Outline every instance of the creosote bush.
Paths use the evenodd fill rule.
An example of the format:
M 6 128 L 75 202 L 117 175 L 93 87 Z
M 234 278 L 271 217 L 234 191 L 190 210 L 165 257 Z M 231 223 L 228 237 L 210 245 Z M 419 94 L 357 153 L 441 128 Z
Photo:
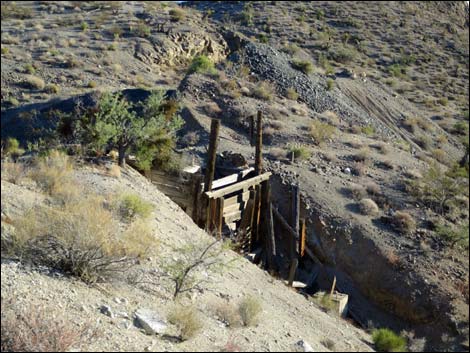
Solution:
M 126 194 L 121 197 L 120 204 L 120 209 L 122 214 L 125 218 L 130 219 L 137 217 L 137 216 L 145 219 L 149 217 L 154 208 L 154 207 L 151 203 L 144 200 L 137 194 Z
M 190 66 L 188 70 L 188 73 L 197 73 L 214 74 L 218 73 L 213 62 L 210 58 L 205 55 L 200 55 L 195 57 L 192 61 Z
M 273 84 L 267 81 L 261 81 L 253 90 L 253 96 L 259 99 L 270 101 L 274 98 L 275 88 Z
M 72 348 L 76 349 L 80 348 L 86 350 L 88 345 L 96 338 L 98 331 L 90 323 L 86 323 L 78 327 L 71 322 L 61 317 L 60 313 L 56 313 L 54 308 L 45 308 L 41 305 L 36 305 L 30 304 L 27 306 L 19 305 L 12 299 L 6 300 L 2 298 L 1 305 L 1 352 L 64 352 L 68 351 Z
M 241 301 L 239 305 L 239 311 L 242 322 L 244 326 L 253 326 L 257 324 L 259 320 L 259 315 L 262 311 L 262 306 L 261 301 L 257 298 L 253 296 L 248 296 Z
M 372 334 L 372 338 L 376 347 L 378 351 L 385 352 L 406 352 L 406 339 L 396 334 L 392 331 L 388 329 L 377 329 L 379 330 L 374 330 Z
M 292 63 L 292 67 L 308 75 L 309 74 L 313 71 L 313 65 L 311 62 L 307 61 L 298 60 L 294 60 Z
M 53 149 L 49 154 L 43 157 L 40 157 L 35 166 L 31 171 L 30 177 L 36 181 L 41 188 L 48 193 L 53 196 L 60 192 L 64 185 L 68 183 L 73 168 L 73 164 L 69 157 L 64 153 Z
M 295 159 L 301 160 L 305 160 L 310 158 L 311 154 L 311 152 L 306 146 L 295 144 L 297 145 L 291 145 L 288 149 L 289 154 L 288 156 L 290 159 L 293 153 Z
M 179 332 L 179 336 L 181 340 L 185 341 L 190 339 L 194 337 L 203 327 L 202 322 L 196 309 L 192 306 L 184 306 L 180 304 L 176 304 L 171 311 L 168 316 L 168 321 L 172 324 L 176 326 Z
M 114 219 L 111 211 L 105 208 L 103 200 L 99 197 L 91 195 L 59 207 L 51 207 L 41 206 L 30 210 L 24 216 L 14 220 L 15 231 L 11 239 L 2 246 L 4 250 L 25 260 L 33 263 L 47 266 L 79 278 L 88 283 L 104 280 L 114 275 L 125 271 L 135 264 L 135 259 L 142 254 L 143 244 L 135 244 L 140 241 L 140 236 L 120 235 L 120 230 L 117 223 Z M 148 235 L 144 235 L 144 244 L 149 242 Z
M 367 198 L 361 200 L 358 205 L 359 207 L 360 212 L 364 215 L 375 216 L 377 216 L 379 212 L 379 208 L 376 203 L 371 199 L 367 199 Z
M 296 90 L 292 87 L 290 87 L 289 89 L 288 87 L 286 94 L 286 98 L 290 99 L 291 100 L 297 100 L 299 97 L 299 95 Z
M 411 233 L 415 231 L 416 227 L 416 222 L 413 217 L 413 216 L 406 212 L 402 211 L 396 211 L 392 219 L 392 223 L 396 228 L 398 230 L 401 232 L 406 233 Z
M 336 131 L 335 127 L 329 124 L 316 120 L 311 124 L 310 129 L 310 135 L 313 137 L 315 144 L 320 145 L 324 144 L 324 143 L 332 138 Z
M 41 90 L 45 88 L 45 84 L 44 80 L 39 77 L 31 75 L 27 75 L 25 76 L 24 85 L 27 86 L 29 88 L 39 90 Z

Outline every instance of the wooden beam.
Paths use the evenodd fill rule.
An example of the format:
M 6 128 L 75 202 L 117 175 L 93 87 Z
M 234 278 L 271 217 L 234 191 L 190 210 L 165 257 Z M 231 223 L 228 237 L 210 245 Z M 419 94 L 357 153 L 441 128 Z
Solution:
M 225 198 L 221 197 L 216 199 L 216 230 L 218 239 L 222 238 L 223 221 L 224 203 L 224 199 Z
M 298 264 L 298 259 L 296 258 L 294 258 L 291 262 L 289 273 L 288 284 L 291 288 L 292 286 L 294 281 L 297 268 Z
M 305 254 L 306 240 L 306 223 L 305 219 L 302 219 L 300 222 L 300 231 L 299 250 L 299 257 L 302 258 L 303 258 Z
M 243 212 L 242 217 L 239 228 L 239 230 L 241 233 L 242 251 L 252 251 L 251 245 L 252 241 L 251 237 L 252 235 L 252 230 L 254 214 L 255 191 L 251 189 L 250 193 L 250 197 Z
M 284 218 L 277 209 L 273 207 L 273 214 L 285 229 L 289 232 L 291 236 L 296 237 L 297 235 L 297 234 Z
M 220 120 L 216 119 L 212 119 L 211 124 L 211 130 L 209 147 L 207 159 L 206 171 L 204 183 L 204 191 L 206 192 L 212 190 L 212 183 L 214 178 L 216 159 L 218 140 L 220 125 Z
M 258 176 L 262 173 L 262 115 L 261 111 L 258 111 L 257 120 L 257 128 L 256 141 L 255 162 L 255 171 Z
M 297 184 L 291 187 L 293 188 L 292 189 L 291 201 L 292 207 L 291 223 L 293 230 L 297 233 L 295 234 L 299 234 L 300 228 L 300 190 Z
M 334 277 L 330 293 L 330 296 L 333 296 L 336 285 L 336 276 L 334 276 Z
M 270 268 L 275 271 L 279 270 L 278 269 L 278 264 L 276 260 L 276 242 L 275 235 L 273 217 L 272 204 L 270 201 L 269 206 L 267 211 L 266 209 L 267 215 L 267 242 L 268 260 L 268 262 L 271 257 L 271 263 Z
M 231 194 L 240 190 L 248 190 L 249 187 L 257 185 L 262 182 L 269 179 L 273 173 L 268 172 L 263 174 L 253 177 L 233 185 L 228 186 L 224 188 L 213 191 L 210 191 L 205 193 L 208 198 L 216 198 L 225 196 Z
M 249 173 L 254 172 L 254 168 L 250 167 L 238 173 L 233 174 L 213 181 L 212 184 L 212 190 L 218 189 L 229 185 L 232 184 L 242 181 Z M 204 183 L 202 183 L 202 187 L 204 188 Z
M 233 196 L 226 199 L 224 204 L 226 208 L 235 204 L 243 203 L 247 201 L 249 199 L 250 195 L 250 191 L 246 191 Z
M 200 205 L 201 201 L 201 193 L 202 189 L 200 187 L 201 182 L 203 178 L 203 176 L 198 174 L 194 174 L 193 176 L 192 174 L 192 217 L 193 221 L 197 224 L 199 224 L 199 210 L 201 209 Z

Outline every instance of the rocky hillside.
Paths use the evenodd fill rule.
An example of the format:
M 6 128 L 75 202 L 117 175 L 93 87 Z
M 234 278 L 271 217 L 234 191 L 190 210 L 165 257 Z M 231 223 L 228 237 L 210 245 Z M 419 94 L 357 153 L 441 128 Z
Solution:
M 335 275 L 342 292 L 348 292 L 355 323 L 366 330 L 384 326 L 407 335 L 410 350 L 468 350 L 469 267 L 468 262 L 468 173 L 469 45 L 468 6 L 463 2 L 287 2 L 283 1 L 169 2 L 34 1 L 30 2 L 2 2 L 1 107 L 2 138 L 15 137 L 34 154 L 33 140 L 58 123 L 59 111 L 72 111 L 77 103 L 93 106 L 98 92 L 139 88 L 138 93 L 155 88 L 165 88 L 179 103 L 185 124 L 175 150 L 183 160 L 205 162 L 211 118 L 222 120 L 219 150 L 237 152 L 252 163 L 254 151 L 249 142 L 249 117 L 259 110 L 263 112 L 264 167 L 273 173 L 273 197 L 279 207 L 287 204 L 291 185 L 299 184 L 302 197 L 302 217 L 307 218 L 308 244 L 323 264 L 301 263 L 298 280 L 320 271 L 318 286 L 328 290 Z M 240 288 L 257 288 L 257 281 L 274 281 L 261 291 L 266 303 L 284 302 L 263 311 L 264 319 L 270 314 L 291 325 L 293 332 L 308 332 L 298 337 L 279 326 L 269 330 L 261 324 L 238 342 L 243 349 L 275 350 L 286 349 L 301 336 L 316 349 L 323 349 L 321 335 L 334 335 L 335 349 L 361 350 L 360 337 L 343 339 L 340 332 L 351 338 L 358 330 L 338 330 L 322 325 L 309 328 L 318 323 L 317 312 L 304 310 L 305 301 L 246 262 L 242 271 L 253 271 L 252 277 L 233 272 L 214 278 L 213 285 L 234 281 L 233 288 L 222 287 L 236 299 Z M 115 321 L 110 338 L 123 326 L 114 318 L 109 320 L 97 312 L 99 305 L 114 305 L 83 285 L 45 276 L 42 269 L 26 269 L 16 263 L 6 262 L 1 268 L 20 285 L 2 285 L 2 293 L 27 293 L 27 275 L 60 290 L 70 286 L 94 299 L 79 316 L 92 313 L 106 323 Z M 151 350 L 177 350 L 192 347 L 216 349 L 231 332 L 209 319 L 211 327 L 195 340 L 202 345 L 164 343 L 157 337 Z M 79 170 L 98 192 L 123 184 L 146 197 L 143 179 L 124 173 L 122 179 L 107 178 Z M 25 198 L 41 200 L 39 191 L 28 183 L 15 185 L 2 180 L 2 203 L 13 205 Z M 130 314 L 139 308 L 140 291 L 123 287 L 123 293 L 129 293 L 129 305 L 120 302 L 116 309 Z M 162 236 L 171 244 L 181 236 L 190 238 L 196 230 L 182 214 L 183 230 Z M 158 220 L 160 230 L 179 225 L 169 215 Z M 176 208 L 152 189 L 155 206 Z M 203 54 L 207 67 L 192 67 L 192 59 Z M 200 313 L 208 315 L 203 302 L 193 298 Z M 110 297 L 125 298 L 115 286 Z M 130 325 L 129 343 L 137 336 Z M 3 184 L 9 192 L 3 198 Z M 277 275 L 285 277 L 286 267 Z M 297 315 L 311 315 L 301 320 Z M 29 207 L 20 207 L 19 214 Z

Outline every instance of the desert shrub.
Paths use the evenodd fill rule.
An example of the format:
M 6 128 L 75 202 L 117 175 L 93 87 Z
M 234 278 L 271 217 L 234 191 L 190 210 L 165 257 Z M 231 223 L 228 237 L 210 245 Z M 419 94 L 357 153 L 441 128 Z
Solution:
M 388 154 L 389 151 L 388 150 L 387 144 L 383 142 L 381 142 L 374 144 L 370 145 L 370 147 L 377 149 L 381 154 Z
M 335 50 L 330 50 L 329 53 L 330 58 L 339 63 L 346 64 L 350 63 L 355 60 L 357 56 L 357 52 L 356 50 L 352 48 L 347 46 L 343 46 L 343 47 L 338 48 Z
M 311 151 L 305 146 L 296 144 L 295 145 L 291 145 L 288 150 L 290 156 L 291 155 L 293 154 L 295 159 L 303 160 L 308 159 L 309 159 L 311 155 Z
M 318 303 L 326 312 L 333 312 L 335 309 L 335 305 L 333 300 L 332 299 L 330 294 L 329 293 L 325 293 L 319 298 Z
M 288 88 L 286 93 L 286 97 L 291 100 L 297 100 L 299 97 L 299 95 L 296 90 L 292 87 Z
M 184 19 L 186 14 L 184 10 L 179 8 L 174 8 L 169 11 L 170 18 L 172 22 L 178 22 Z
M 327 90 L 329 91 L 333 90 L 334 86 L 334 80 L 332 79 L 327 79 L 326 84 L 327 82 Z
M 45 84 L 44 80 L 39 77 L 31 75 L 27 75 L 26 77 L 25 75 L 24 85 L 29 88 L 31 89 L 35 89 L 40 90 L 44 89 L 45 85 Z
M 19 141 L 15 138 L 9 137 L 9 139 L 8 137 L 3 145 L 2 143 L 2 155 L 4 155 L 10 157 L 15 160 L 16 159 L 21 155 L 24 153 L 24 149 L 21 148 L 20 145 Z
M 124 194 L 120 200 L 120 207 L 121 213 L 125 218 L 130 219 L 134 218 L 137 216 L 143 218 L 148 218 L 151 214 L 154 208 L 153 204 L 142 199 L 139 195 L 135 194 Z
M 96 81 L 89 81 L 87 85 L 88 88 L 96 88 L 97 86 L 97 85 Z
M 142 258 L 149 254 L 154 254 L 158 247 L 159 243 L 154 234 L 150 223 L 143 219 L 137 219 L 130 224 L 123 232 L 119 239 L 125 246 L 125 250 L 127 255 L 133 257 Z
M 9 48 L 7 47 L 1 47 L 1 54 L 4 55 L 8 54 L 9 52 Z
M 28 74 L 33 75 L 37 72 L 36 71 L 35 67 L 31 64 L 27 64 L 25 65 L 24 66 L 24 72 Z
M 215 314 L 218 319 L 228 326 L 232 328 L 238 326 L 241 322 L 240 314 L 237 309 L 233 304 L 223 301 L 216 303 L 214 307 Z
M 259 319 L 259 315 L 262 311 L 262 306 L 261 302 L 257 297 L 251 296 L 247 296 L 240 302 L 239 307 L 239 312 L 242 322 L 244 326 L 252 326 L 257 324 Z
M 73 169 L 73 164 L 69 157 L 64 153 L 59 151 L 53 150 L 46 155 L 39 158 L 31 172 L 30 176 L 44 190 L 51 195 L 56 194 L 61 188 L 63 184 L 67 183 L 70 177 L 71 172 Z
M 420 118 L 416 120 L 416 123 L 422 130 L 427 131 L 431 131 L 432 129 L 432 125 L 429 120 L 422 118 Z
M 201 287 L 206 281 L 200 278 L 199 273 L 202 269 L 206 271 L 213 270 L 223 270 L 230 263 L 225 263 L 220 256 L 228 249 L 226 244 L 219 246 L 219 241 L 215 241 L 210 243 L 203 243 L 193 242 L 175 250 L 179 257 L 172 261 L 166 261 L 162 265 L 165 276 L 169 278 L 174 285 L 173 292 L 173 299 L 175 299 L 181 294 Z
M 354 175 L 361 177 L 365 175 L 366 173 L 366 167 L 365 163 L 361 162 L 356 162 L 353 167 L 352 170 Z
M 7 19 L 27 19 L 32 17 L 32 10 L 30 7 L 22 5 L 18 5 L 17 3 L 13 2 L 2 2 L 1 5 L 1 18 L 2 20 Z
M 14 220 L 15 231 L 9 244 L 5 250 L 33 263 L 48 266 L 79 278 L 85 282 L 90 283 L 106 279 L 115 274 L 126 270 L 135 263 L 134 242 L 140 242 L 138 237 L 118 239 L 119 228 L 117 223 L 114 219 L 111 211 L 104 208 L 102 199 L 95 196 L 89 196 L 77 202 L 65 204 L 59 208 L 39 207 L 30 210 L 24 216 Z
M 310 129 L 310 135 L 313 137 L 315 144 L 320 145 L 324 144 L 327 141 L 332 138 L 336 131 L 335 127 L 329 124 L 316 120 L 311 124 Z
M 449 162 L 448 155 L 444 150 L 437 148 L 432 150 L 432 157 L 439 162 L 443 164 L 448 164 Z
M 180 339 L 184 341 L 194 337 L 202 328 L 202 322 L 196 309 L 191 306 L 175 305 L 172 309 L 168 316 L 168 321 L 172 324 L 176 326 L 179 332 Z
M 386 352 L 406 352 L 406 339 L 396 334 L 392 331 L 388 329 L 379 329 L 373 331 L 372 336 L 373 341 L 375 346 L 379 351 Z
M 276 147 L 269 149 L 269 156 L 274 159 L 277 160 L 278 160 L 286 158 L 286 152 L 284 149 Z
M 136 27 L 132 29 L 133 34 L 138 37 L 146 38 L 150 36 L 151 34 L 151 29 L 145 22 L 141 21 L 136 25 Z
M 194 73 L 196 73 L 215 74 L 217 71 L 213 62 L 210 58 L 205 55 L 200 55 L 195 57 L 192 61 L 188 71 L 189 74 Z
M 355 162 L 367 164 L 370 162 L 370 153 L 369 149 L 365 148 L 362 148 L 358 153 L 352 156 L 352 158 Z
M 286 45 L 280 50 L 288 54 L 293 55 L 297 54 L 300 50 L 300 48 L 294 43 L 290 43 Z
M 72 322 L 61 317 L 54 308 L 41 305 L 35 305 L 31 303 L 26 306 L 17 304 L 13 299 L 6 300 L 2 298 L 1 303 L 1 352 L 64 352 L 68 351 L 72 348 L 78 349 L 79 348 L 86 349 L 88 345 L 94 340 L 97 334 L 97 329 L 93 327 L 90 323 L 86 323 L 77 328 Z
M 47 84 L 44 89 L 46 93 L 56 94 L 60 92 L 60 86 L 59 86 L 56 84 Z
M 186 133 L 182 139 L 181 141 L 185 144 L 189 146 L 193 146 L 198 144 L 200 140 L 200 137 L 198 133 L 194 131 L 189 131 L 191 132 Z
M 416 179 L 422 179 L 423 177 L 422 173 L 418 170 L 414 169 L 409 169 L 404 172 L 404 175 L 406 178 L 418 180 Z
M 371 199 L 367 199 L 367 198 L 361 200 L 358 205 L 359 207 L 360 212 L 364 215 L 374 216 L 378 215 L 379 211 L 379 208 L 376 203 Z
M 83 21 L 80 25 L 81 30 L 84 32 L 86 32 L 88 30 L 89 26 L 87 22 Z
M 388 72 L 391 76 L 399 78 L 406 76 L 407 72 L 407 68 L 397 63 L 393 64 L 388 67 Z
M 311 62 L 307 61 L 298 60 L 294 60 L 292 63 L 292 67 L 308 75 L 309 74 L 313 71 L 313 65 Z
M 406 233 L 413 233 L 416 228 L 416 222 L 413 217 L 413 216 L 406 212 L 402 211 L 396 211 L 392 218 L 392 223 L 395 227 L 395 228 L 401 232 Z
M 406 118 L 402 123 L 403 126 L 412 133 L 415 133 L 417 129 L 418 125 L 418 120 L 415 118 Z
M 438 99 L 437 102 L 439 104 L 443 106 L 447 106 L 448 104 L 448 98 L 444 97 L 442 97 Z
M 121 176 L 121 168 L 116 164 L 114 164 L 107 168 L 107 175 L 111 177 L 119 179 Z M 111 158 L 115 159 L 117 158 L 117 156 Z
M 441 214 L 448 212 L 452 206 L 455 206 L 459 196 L 468 194 L 468 173 L 465 168 L 457 166 L 445 171 L 434 161 L 430 166 L 421 179 L 413 180 L 408 183 L 409 190 L 421 201 L 434 209 Z
M 370 182 L 365 185 L 367 193 L 371 194 L 369 195 L 377 196 L 381 194 L 381 189 L 379 185 L 377 183 L 373 182 Z
M 256 98 L 268 101 L 271 101 L 274 97 L 275 92 L 275 88 L 274 85 L 267 81 L 261 81 L 253 90 L 253 94 Z
M 11 183 L 15 184 L 19 184 L 26 175 L 27 174 L 27 170 L 24 165 L 23 163 L 6 161 L 2 161 L 1 167 L 2 175 L 5 179 Z
M 436 229 L 436 234 L 453 248 L 457 245 L 461 246 L 468 249 L 469 245 L 469 224 L 461 226 L 452 226 L 444 224 L 438 225 Z
M 362 126 L 361 131 L 362 133 L 368 136 L 373 136 L 375 133 L 375 127 L 372 125 L 368 125 L 363 127 Z
M 352 184 L 346 189 L 348 193 L 352 198 L 356 200 L 360 200 L 364 198 L 367 194 L 366 189 L 361 185 L 356 184 Z
M 265 33 L 262 33 L 258 35 L 258 40 L 262 43 L 267 43 L 269 42 L 269 38 L 268 37 Z
M 414 139 L 414 142 L 419 146 L 425 150 L 429 150 L 430 149 L 432 145 L 432 141 L 429 137 L 424 135 L 420 135 Z

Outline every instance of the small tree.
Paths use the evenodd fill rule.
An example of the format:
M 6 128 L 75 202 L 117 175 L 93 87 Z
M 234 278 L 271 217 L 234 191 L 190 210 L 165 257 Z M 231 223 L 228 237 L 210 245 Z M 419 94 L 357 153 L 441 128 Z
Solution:
M 119 93 L 114 93 L 107 92 L 102 95 L 99 101 L 96 111 L 92 114 L 91 119 L 84 119 L 81 125 L 82 131 L 86 131 L 93 136 L 94 142 L 97 146 L 102 147 L 109 145 L 118 149 L 118 164 L 122 167 L 125 163 L 126 154 L 130 148 L 136 148 L 144 144 L 148 141 L 153 141 L 154 135 L 161 135 L 163 131 L 167 136 L 174 136 L 174 133 L 183 125 L 183 121 L 179 115 L 173 114 L 170 117 L 165 111 L 164 106 L 165 100 L 163 91 L 153 91 L 144 103 L 133 104 L 128 101 Z M 91 127 L 83 125 L 91 123 Z

